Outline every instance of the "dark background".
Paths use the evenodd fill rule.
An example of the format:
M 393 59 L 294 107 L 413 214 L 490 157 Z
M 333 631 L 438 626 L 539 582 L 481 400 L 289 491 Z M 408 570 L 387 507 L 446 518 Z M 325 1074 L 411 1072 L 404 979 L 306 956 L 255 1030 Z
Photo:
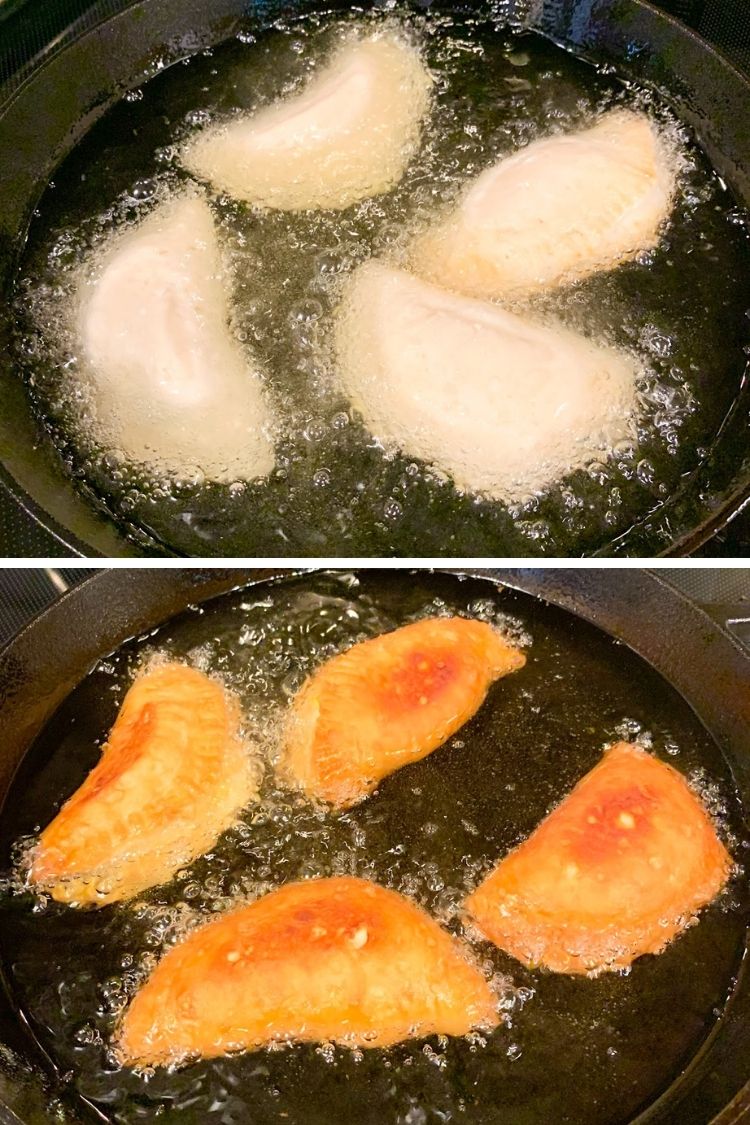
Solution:
M 94 0 L 0 0 L 0 76 L 9 75 L 91 7 Z M 712 43 L 740 69 L 750 74 L 750 0 L 652 0 L 655 6 L 680 19 Z M 0 486 L 0 554 L 12 557 L 60 557 L 60 543 L 28 514 Z M 724 529 L 695 554 L 699 557 L 716 557 L 742 558 L 750 556 L 750 502 Z M 750 127 L 750 106 L 747 119 Z
M 654 568 L 652 572 L 698 604 L 715 620 L 724 625 L 750 651 L 750 568 L 700 568 L 687 566 L 680 568 Z M 101 568 L 0 568 L 0 648 L 38 613 L 57 599 L 68 588 L 81 582 Z M 618 567 L 611 570 L 613 584 L 617 582 Z

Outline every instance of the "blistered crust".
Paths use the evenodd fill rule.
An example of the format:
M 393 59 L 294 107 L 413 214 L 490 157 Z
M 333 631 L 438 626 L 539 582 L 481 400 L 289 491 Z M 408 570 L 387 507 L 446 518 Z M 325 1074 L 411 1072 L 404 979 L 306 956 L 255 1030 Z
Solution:
M 427 756 L 460 728 L 478 709 L 493 681 L 523 666 L 526 658 L 486 623 L 460 618 L 429 618 L 356 645 L 328 661 L 309 678 L 294 699 L 285 732 L 284 774 L 311 797 L 345 807 L 365 797 L 383 777 L 407 764 Z
M 498 1021 L 496 1001 L 484 976 L 469 962 L 465 948 L 436 924 L 423 910 L 396 893 L 359 878 L 341 877 L 290 884 L 199 928 L 166 955 L 132 1001 L 117 1034 L 117 1052 L 125 1064 L 163 1064 L 197 1056 L 210 1057 L 279 1040 L 337 1041 L 353 1047 L 384 1047 L 408 1038 L 432 1034 L 463 1035 L 476 1026 L 493 1027 Z
M 640 955 L 659 952 L 688 925 L 698 911 L 718 895 L 730 874 L 731 860 L 702 804 L 678 772 L 633 744 L 619 743 L 606 752 L 602 760 L 521 845 L 509 854 L 466 901 L 466 910 L 483 935 L 530 967 L 542 966 L 564 973 L 592 973 L 628 967 Z
M 178 868 L 207 851 L 256 793 L 248 748 L 240 736 L 240 711 L 236 700 L 222 685 L 183 663 L 165 663 L 139 676 L 127 694 L 99 762 L 43 832 L 31 858 L 30 882 L 57 900 L 77 905 L 100 905 L 123 900 L 168 880 Z

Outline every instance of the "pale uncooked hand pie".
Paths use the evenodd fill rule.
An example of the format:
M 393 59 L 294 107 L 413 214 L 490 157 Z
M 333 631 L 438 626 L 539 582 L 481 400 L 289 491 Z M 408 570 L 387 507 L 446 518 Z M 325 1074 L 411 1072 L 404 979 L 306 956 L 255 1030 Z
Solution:
M 89 436 L 131 462 L 145 466 L 151 474 L 179 480 L 203 477 L 227 483 L 267 476 L 275 465 L 270 412 L 263 391 L 259 369 L 231 332 L 229 303 L 230 283 L 221 256 L 209 203 L 194 193 L 164 201 L 138 226 L 114 238 L 113 244 L 97 252 L 85 271 L 78 289 L 77 328 L 92 414 Z
M 300 93 L 283 99 L 247 117 L 211 126 L 187 142 L 181 155 L 185 166 L 195 175 L 233 197 L 261 207 L 289 211 L 345 208 L 362 199 L 383 193 L 397 183 L 418 146 L 423 121 L 429 109 L 432 81 L 417 51 L 400 34 L 387 32 L 346 41 Z
M 592 341 L 556 322 L 542 322 L 429 284 L 404 271 L 371 260 L 349 278 L 336 317 L 337 378 L 373 436 L 387 447 L 421 459 L 461 490 L 508 502 L 526 499 L 575 470 L 607 457 L 616 443 L 632 438 L 637 407 L 638 363 L 625 352 Z
M 465 294 L 480 297 L 520 297 L 607 270 L 657 245 L 662 227 L 670 211 L 675 190 L 676 159 L 668 143 L 645 114 L 620 109 L 604 114 L 591 128 L 537 140 L 484 171 L 463 195 L 455 209 L 416 239 L 411 257 L 414 268 L 428 279 Z

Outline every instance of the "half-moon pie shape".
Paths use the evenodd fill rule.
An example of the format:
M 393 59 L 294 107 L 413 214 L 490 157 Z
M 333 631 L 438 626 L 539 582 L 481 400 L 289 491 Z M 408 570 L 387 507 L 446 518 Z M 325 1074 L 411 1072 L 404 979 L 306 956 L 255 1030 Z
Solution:
M 702 804 L 679 773 L 634 744 L 619 743 L 607 751 L 601 761 L 523 843 L 504 859 L 466 901 L 467 912 L 488 939 L 530 967 L 543 966 L 558 972 L 591 974 L 628 967 L 640 955 L 659 952 L 689 924 L 699 910 L 714 899 L 726 882 L 732 862 Z
M 387 449 L 420 459 L 452 479 L 458 489 L 506 502 L 527 498 L 572 472 L 610 455 L 614 445 L 632 436 L 637 409 L 638 362 L 625 351 L 588 338 L 558 322 L 521 314 L 431 285 L 405 271 L 371 260 L 355 270 L 345 285 L 334 323 L 338 381 L 373 436 Z
M 425 619 L 356 645 L 325 663 L 305 682 L 294 700 L 286 727 L 282 771 L 312 798 L 344 807 L 363 799 L 386 775 L 433 752 L 476 713 L 493 681 L 523 666 L 526 658 L 492 627 L 480 621 L 456 617 Z
M 461 1035 L 478 1026 L 489 1028 L 497 1024 L 496 999 L 483 975 L 469 961 L 464 947 L 414 904 L 393 891 L 351 876 L 292 883 L 202 926 L 166 954 L 134 998 L 117 1032 L 117 1052 L 125 1064 L 166 1064 L 195 1056 L 210 1057 L 279 1040 L 336 1041 L 354 1047 L 385 1047 L 408 1038 L 432 1034 Z
M 143 221 L 111 240 L 89 263 L 78 288 L 77 330 L 93 413 L 90 424 L 94 440 L 155 474 L 182 481 L 200 472 L 208 479 L 227 483 L 264 477 L 272 471 L 275 461 L 271 436 L 272 418 L 258 365 L 237 340 L 231 326 L 230 280 L 209 204 L 197 194 L 185 193 L 160 203 Z
M 413 267 L 430 280 L 469 295 L 479 297 L 514 298 L 583 278 L 594 272 L 609 269 L 658 244 L 663 223 L 669 215 L 675 190 L 675 160 L 663 138 L 646 114 L 615 109 L 603 115 L 593 126 L 576 132 L 539 139 L 485 170 L 464 194 L 454 211 L 416 240 L 413 249 Z
M 140 675 L 127 693 L 100 760 L 41 835 L 32 855 L 29 881 L 63 903 L 97 906 L 125 899 L 170 879 L 177 869 L 209 850 L 239 811 L 256 794 L 249 753 L 239 734 L 240 712 L 236 700 L 222 685 L 194 668 L 178 663 L 164 663 Z
M 258 206 L 288 211 L 322 208 L 340 209 L 389 189 L 398 182 L 417 147 L 422 123 L 430 104 L 431 79 L 417 50 L 398 34 L 391 31 L 345 42 L 300 93 L 273 103 L 250 116 L 209 127 L 187 143 L 182 156 L 187 169 L 232 196 Z

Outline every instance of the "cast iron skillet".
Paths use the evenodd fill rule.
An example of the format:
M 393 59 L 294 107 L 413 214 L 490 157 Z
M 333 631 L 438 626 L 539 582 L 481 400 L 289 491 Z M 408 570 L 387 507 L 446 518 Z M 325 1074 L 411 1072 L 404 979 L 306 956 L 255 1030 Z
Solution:
M 442 570 L 443 575 L 471 576 L 505 584 L 569 612 L 571 633 L 585 628 L 575 618 L 583 618 L 638 653 L 684 698 L 720 749 L 732 773 L 747 824 L 750 797 L 750 660 L 728 633 L 652 574 L 628 570 Z M 129 638 L 143 633 L 187 608 L 246 584 L 294 578 L 305 572 L 287 570 L 199 569 L 145 570 L 104 571 L 90 578 L 37 618 L 0 655 L 0 715 L 4 735 L 0 758 L 0 816 L 7 819 L 10 809 L 1 812 L 14 776 L 28 749 L 64 700 L 98 660 Z M 673 1085 L 636 1119 L 640 1125 L 732 1125 L 750 1111 L 750 992 L 746 948 L 730 1007 Z M 0 997 L 0 1121 L 5 1125 L 35 1125 L 45 1118 L 45 1109 L 56 1090 L 44 1070 L 35 1041 L 3 993 Z M 372 572 L 380 581 L 409 583 L 410 572 Z M 6 1047 L 11 1049 L 24 1065 L 7 1067 Z
M 67 31 L 46 42 L 41 7 L 28 3 L 29 20 L 37 18 L 42 50 L 8 74 L 0 74 L 0 166 L 7 170 L 0 183 L 0 281 L 7 295 L 30 216 L 56 166 L 97 119 L 159 60 L 161 67 L 233 34 L 245 12 L 261 13 L 264 19 L 285 11 L 298 11 L 312 0 L 252 4 L 251 0 L 137 0 L 96 0 Z M 497 0 L 491 11 L 510 22 L 535 28 L 586 57 L 627 71 L 637 79 L 667 89 L 684 120 L 694 128 L 715 169 L 725 178 L 741 204 L 750 204 L 750 134 L 746 126 L 750 84 L 722 57 L 681 24 L 639 0 Z M 47 527 L 68 551 L 96 555 L 163 554 L 166 549 L 142 530 L 134 542 L 126 538 L 92 497 L 76 491 L 44 440 L 39 440 L 23 386 L 7 359 L 0 372 L 0 480 L 31 517 Z M 690 554 L 738 512 L 750 491 L 750 467 L 746 460 L 746 425 L 750 393 L 739 369 L 726 393 L 727 404 L 741 384 L 739 399 L 724 420 L 706 460 L 663 505 L 602 552 L 617 555 Z M 250 543 L 244 554 L 255 554 Z

